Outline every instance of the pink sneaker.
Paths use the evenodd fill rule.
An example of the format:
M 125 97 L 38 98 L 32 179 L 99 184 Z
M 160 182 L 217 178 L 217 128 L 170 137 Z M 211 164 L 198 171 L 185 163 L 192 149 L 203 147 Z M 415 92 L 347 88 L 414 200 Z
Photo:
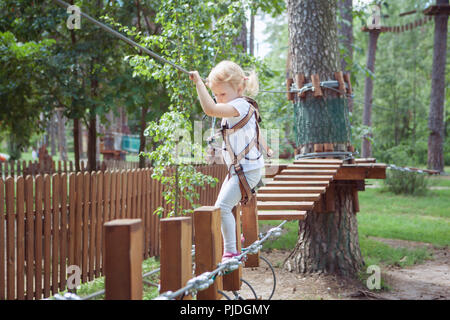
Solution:
M 238 256 L 241 254 L 237 252 L 236 253 L 226 252 L 225 252 L 222 257 L 222 262 L 223 262 L 236 256 Z

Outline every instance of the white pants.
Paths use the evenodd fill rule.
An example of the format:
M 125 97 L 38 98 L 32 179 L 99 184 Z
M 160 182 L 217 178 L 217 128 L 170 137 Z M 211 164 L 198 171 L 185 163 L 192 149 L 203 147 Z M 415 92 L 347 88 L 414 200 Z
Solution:
M 221 208 L 221 219 L 222 223 L 221 227 L 224 244 L 224 252 L 237 253 L 236 244 L 236 223 L 232 211 L 233 207 L 237 205 L 241 199 L 241 192 L 239 186 L 239 177 L 234 173 L 230 178 L 226 177 L 221 187 L 215 206 Z M 261 178 L 261 168 L 253 170 L 244 173 L 251 190 L 257 185 Z

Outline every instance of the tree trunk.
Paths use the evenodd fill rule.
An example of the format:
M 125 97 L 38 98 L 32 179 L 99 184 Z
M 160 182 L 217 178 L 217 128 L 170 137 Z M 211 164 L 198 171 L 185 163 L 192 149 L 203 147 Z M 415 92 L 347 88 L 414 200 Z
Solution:
M 357 218 L 355 211 L 352 193 L 353 188 L 350 184 L 347 186 L 341 185 L 335 186 L 335 205 L 336 211 L 332 213 L 320 213 L 312 212 L 308 214 L 305 220 L 299 223 L 299 236 L 297 244 L 295 248 L 288 259 L 288 269 L 293 269 L 300 273 L 312 273 L 319 272 L 336 274 L 349 277 L 356 275 L 364 264 L 359 245 Z
M 250 54 L 252 56 L 254 56 L 255 52 L 254 53 L 255 41 L 255 14 L 256 14 L 254 9 L 252 9 L 250 15 L 250 38 L 249 42 Z
M 364 104 L 363 119 L 363 125 L 367 126 L 371 128 L 372 123 L 371 118 L 372 109 L 373 91 L 373 80 L 372 76 L 367 76 L 365 80 Z M 367 59 L 367 68 L 374 74 L 377 41 L 380 33 L 380 29 L 373 29 L 369 31 L 369 41 Z M 372 156 L 371 144 L 369 139 L 363 137 L 362 146 L 362 158 L 367 158 Z M 367 135 L 370 137 L 373 135 L 371 133 Z
M 334 212 L 320 213 L 315 209 L 308 211 L 306 220 L 299 221 L 299 237 L 297 245 L 286 261 L 285 266 L 291 266 L 296 272 L 303 273 L 322 272 L 354 276 L 364 263 L 361 254 L 359 246 L 357 222 L 353 200 L 352 187 L 336 185 L 334 200 L 335 206 Z M 338 47 L 336 12 L 336 1 L 288 0 L 289 33 L 291 52 L 291 66 L 290 75 L 295 76 L 302 73 L 305 77 L 305 83 L 310 82 L 311 75 L 318 74 L 320 81 L 335 80 L 335 72 L 341 71 L 340 58 Z M 294 95 L 294 110 L 299 121 L 296 122 L 296 134 L 301 131 L 306 132 L 305 137 L 311 140 L 303 141 L 304 145 L 298 149 L 298 154 L 314 152 L 314 144 L 332 142 L 334 147 L 334 151 L 341 151 L 342 146 L 348 147 L 350 143 L 347 102 L 346 97 L 339 97 L 337 92 L 322 88 L 323 97 L 315 98 L 313 92 L 308 91 L 303 99 Z M 312 110 L 319 108 L 326 108 L 336 105 L 335 114 L 340 120 L 340 125 L 346 133 L 337 141 L 325 141 L 319 142 L 314 140 L 314 134 L 307 134 L 313 131 L 317 132 L 316 136 L 325 136 L 333 138 L 321 117 L 317 116 L 309 118 L 309 125 L 303 125 L 302 119 L 307 113 L 304 109 L 311 107 Z M 322 135 L 320 129 L 327 133 Z M 330 124 L 336 124 L 332 119 Z M 297 148 L 299 143 L 297 138 Z
M 79 119 L 73 119 L 73 126 L 74 146 L 74 153 L 75 169 L 78 173 L 81 170 L 80 165 L 80 123 Z
M 65 132 L 66 128 L 65 126 L 66 120 L 65 116 L 64 118 L 62 107 L 57 109 L 58 129 L 58 148 L 60 155 L 60 160 L 65 161 L 67 161 L 67 157 L 66 136 Z
M 428 168 L 442 172 L 444 171 L 444 158 L 443 154 L 444 132 L 444 111 L 445 89 L 445 76 L 447 36 L 448 28 L 448 15 L 444 13 L 435 15 L 435 23 L 434 46 L 432 72 L 432 76 L 430 100 L 430 107 L 428 125 L 430 132 L 428 143 Z M 436 4 L 449 4 L 449 0 L 437 0 Z
M 341 22 L 338 29 L 339 38 L 346 51 L 347 56 L 343 56 L 341 59 L 341 65 L 343 73 L 350 73 L 352 69 L 353 59 L 353 43 L 354 39 L 353 34 L 353 23 L 352 4 L 352 0 L 341 0 L 337 2 L 341 18 Z M 348 100 L 348 107 L 350 112 L 353 112 L 353 101 L 350 97 Z M 347 21 L 347 23 L 343 21 Z

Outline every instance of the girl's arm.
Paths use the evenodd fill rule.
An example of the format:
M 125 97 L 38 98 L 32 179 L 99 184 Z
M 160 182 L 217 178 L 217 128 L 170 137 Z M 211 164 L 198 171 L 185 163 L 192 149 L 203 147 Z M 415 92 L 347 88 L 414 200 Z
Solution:
M 190 79 L 196 84 L 196 88 L 203 111 L 209 116 L 222 118 L 235 117 L 241 114 L 231 105 L 223 103 L 215 103 L 208 91 L 205 85 L 201 79 L 197 71 L 194 71 L 189 74 Z

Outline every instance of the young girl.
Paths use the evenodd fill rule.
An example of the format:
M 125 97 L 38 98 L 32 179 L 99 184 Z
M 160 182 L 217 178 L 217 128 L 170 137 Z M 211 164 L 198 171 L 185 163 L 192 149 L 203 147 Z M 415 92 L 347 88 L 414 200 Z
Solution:
M 256 75 L 253 71 L 247 76 L 239 65 L 230 61 L 222 61 L 212 69 L 207 79 L 207 84 L 215 96 L 217 104 L 212 98 L 197 71 L 190 72 L 189 78 L 195 83 L 200 102 L 204 111 L 208 116 L 222 118 L 222 125 L 227 123 L 230 128 L 246 116 L 250 108 L 250 104 L 243 98 L 243 94 L 256 95 L 258 91 L 258 80 Z M 225 162 L 230 170 L 230 175 L 225 178 L 218 196 L 215 206 L 220 208 L 222 224 L 221 228 L 224 241 L 224 249 L 223 260 L 231 258 L 240 254 L 236 248 L 236 223 L 231 209 L 241 200 L 241 192 L 239 184 L 239 179 L 232 165 L 232 161 L 227 151 L 222 151 Z M 257 147 L 253 146 L 249 153 L 239 163 L 242 168 L 249 186 L 252 190 L 261 179 L 261 170 L 264 166 L 264 160 Z M 253 115 L 245 126 L 229 135 L 229 143 L 235 155 L 243 151 L 256 134 L 256 121 Z

